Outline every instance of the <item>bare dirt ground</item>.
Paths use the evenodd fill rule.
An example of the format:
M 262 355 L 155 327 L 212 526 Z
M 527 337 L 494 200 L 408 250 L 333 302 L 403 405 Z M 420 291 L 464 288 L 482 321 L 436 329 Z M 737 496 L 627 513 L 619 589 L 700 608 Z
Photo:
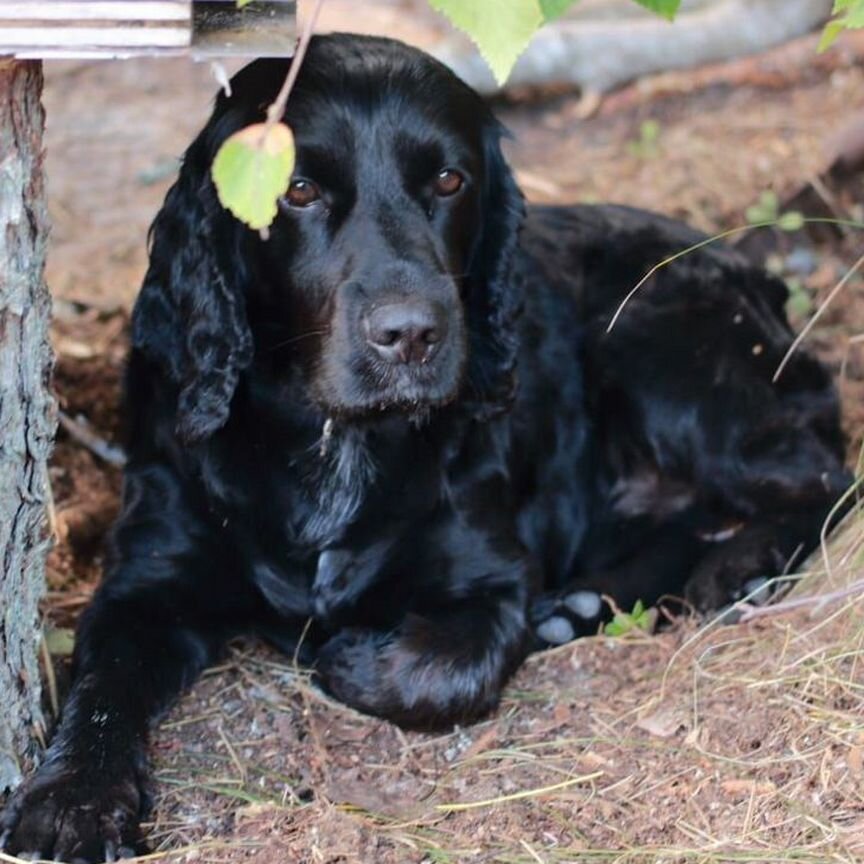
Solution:
M 817 864 L 864 861 L 864 630 L 860 594 L 733 626 L 700 628 L 688 620 L 655 637 L 586 639 L 531 659 L 509 687 L 500 711 L 484 723 L 438 736 L 408 734 L 330 703 L 308 686 L 303 671 L 257 644 L 239 643 L 168 716 L 154 736 L 156 807 L 148 833 L 158 862 L 393 862 L 803 862 Z M 616 200 L 671 213 L 714 233 L 745 223 L 745 211 L 768 189 L 783 199 L 826 168 L 826 144 L 864 105 L 864 42 L 850 39 L 819 59 L 810 38 L 757 59 L 646 80 L 599 100 L 572 94 L 523 95 L 496 107 L 515 135 L 509 154 L 529 200 L 548 202 Z M 48 67 L 48 163 L 53 231 L 48 277 L 55 299 L 56 393 L 67 415 L 82 415 L 100 437 L 118 439 L 116 407 L 129 311 L 146 264 L 145 231 L 176 171 L 176 158 L 206 117 L 215 86 L 207 68 L 180 61 L 65 64 Z M 51 471 L 58 541 L 51 557 L 46 615 L 58 627 L 71 626 L 100 576 L 102 538 L 117 508 L 119 473 L 61 431 Z M 864 343 L 864 279 L 854 275 L 807 341 L 838 372 L 853 460 L 864 429 Z M 860 255 L 862 233 L 849 230 L 813 243 L 795 236 L 772 262 L 796 282 L 795 321 L 801 326 Z M 861 522 L 809 571 L 798 594 L 836 591 L 863 574 Z M 334 0 L 332 25 L 399 33 L 420 43 L 435 37 L 437 24 L 394 14 L 396 3 L 381 4 L 380 19 L 363 18 Z M 838 216 L 864 221 L 861 202 L 830 188 L 823 193 Z M 54 659 L 62 690 L 63 658 Z

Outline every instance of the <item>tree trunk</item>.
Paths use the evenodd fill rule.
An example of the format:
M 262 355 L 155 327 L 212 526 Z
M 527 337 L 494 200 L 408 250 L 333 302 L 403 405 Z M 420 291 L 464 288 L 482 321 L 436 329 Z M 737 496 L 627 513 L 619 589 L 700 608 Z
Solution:
M 56 411 L 48 388 L 53 356 L 48 339 L 50 300 L 43 276 L 47 229 L 47 213 L 43 190 L 42 134 L 45 116 L 41 105 L 42 71 L 40 62 L 21 62 L 0 58 L 0 565 L 0 790 L 16 785 L 22 774 L 31 768 L 35 752 L 34 737 L 42 734 L 38 653 L 40 635 L 38 605 L 44 588 L 43 568 L 47 545 L 46 502 L 48 495 L 47 459 L 52 446 Z

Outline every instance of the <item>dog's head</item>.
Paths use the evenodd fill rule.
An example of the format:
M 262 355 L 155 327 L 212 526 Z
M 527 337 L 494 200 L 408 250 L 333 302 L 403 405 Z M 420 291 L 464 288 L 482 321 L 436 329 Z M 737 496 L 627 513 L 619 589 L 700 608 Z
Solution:
M 500 404 L 511 391 L 516 345 L 512 330 L 520 301 L 509 272 L 522 210 L 521 198 L 499 149 L 500 128 L 480 98 L 444 67 L 421 52 L 390 40 L 339 35 L 314 38 L 285 113 L 297 142 L 297 166 L 266 241 L 221 209 L 209 172 L 219 145 L 236 130 L 262 119 L 288 71 L 286 61 L 257 61 L 234 76 L 230 96 L 220 95 L 210 121 L 186 154 L 180 175 L 154 224 L 150 268 L 134 314 L 134 344 L 165 367 L 178 386 L 178 429 L 185 440 L 203 439 L 225 423 L 240 374 L 252 365 L 271 375 L 300 377 L 310 399 L 328 414 L 360 416 L 381 410 L 421 413 L 460 397 L 474 405 Z

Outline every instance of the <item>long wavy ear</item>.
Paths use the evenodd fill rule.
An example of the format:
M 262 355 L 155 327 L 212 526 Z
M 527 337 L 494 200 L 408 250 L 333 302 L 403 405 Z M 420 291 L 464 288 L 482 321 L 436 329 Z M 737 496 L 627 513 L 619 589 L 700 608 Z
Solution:
M 250 249 L 255 236 L 226 212 L 219 202 L 210 175 L 211 159 L 219 142 L 234 130 L 226 127 L 243 124 L 239 119 L 224 115 L 211 121 L 188 150 L 179 174 L 151 228 L 150 265 L 132 316 L 132 345 L 160 366 L 178 389 L 176 432 L 187 444 L 207 438 L 226 423 L 240 372 L 251 363 L 254 348 L 245 310 L 245 288 L 249 281 Z
M 479 413 L 488 417 L 509 406 L 515 391 L 518 344 L 516 323 L 523 307 L 523 291 L 521 281 L 514 266 L 514 259 L 525 208 L 522 195 L 499 146 L 505 130 L 495 121 L 489 121 L 484 133 L 485 169 L 483 199 L 481 205 L 482 232 L 472 260 L 471 272 L 470 316 L 472 323 L 470 375 L 474 398 L 480 398 Z

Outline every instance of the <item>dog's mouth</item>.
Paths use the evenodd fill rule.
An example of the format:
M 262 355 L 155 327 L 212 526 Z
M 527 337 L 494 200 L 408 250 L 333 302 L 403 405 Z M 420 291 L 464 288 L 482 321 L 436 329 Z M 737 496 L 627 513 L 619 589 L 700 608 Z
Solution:
M 434 411 L 455 401 L 461 390 L 466 353 L 460 339 L 455 340 L 427 363 L 383 363 L 363 352 L 358 352 L 349 363 L 341 364 L 339 370 L 316 376 L 316 400 L 321 408 L 328 416 L 356 419 L 372 418 L 376 416 L 402 414 L 410 417 L 426 419 Z
M 441 376 L 440 372 L 422 367 L 407 366 L 379 371 L 370 380 L 364 375 L 364 385 L 356 388 L 349 397 L 330 401 L 326 406 L 331 413 L 344 416 L 358 416 L 402 413 L 408 415 L 427 415 L 435 409 L 451 403 L 458 397 L 461 381 L 461 374 Z

